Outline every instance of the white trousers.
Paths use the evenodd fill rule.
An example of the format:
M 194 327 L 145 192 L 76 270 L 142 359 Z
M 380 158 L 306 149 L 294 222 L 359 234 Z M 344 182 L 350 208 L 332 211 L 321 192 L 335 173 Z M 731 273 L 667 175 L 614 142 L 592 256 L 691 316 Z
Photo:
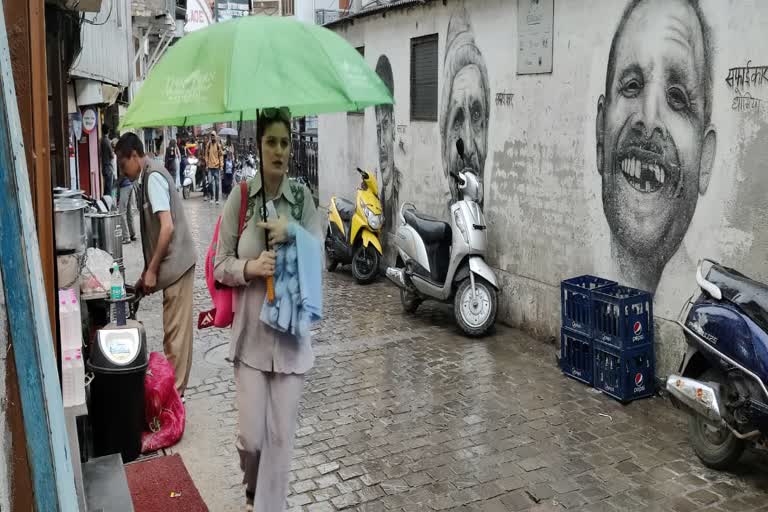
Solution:
M 262 372 L 241 363 L 235 365 L 235 374 L 239 415 L 239 431 L 237 446 L 247 492 L 254 492 L 254 511 L 280 512 L 284 510 L 297 420 L 298 406 L 302 393 L 304 381 L 304 375 Z

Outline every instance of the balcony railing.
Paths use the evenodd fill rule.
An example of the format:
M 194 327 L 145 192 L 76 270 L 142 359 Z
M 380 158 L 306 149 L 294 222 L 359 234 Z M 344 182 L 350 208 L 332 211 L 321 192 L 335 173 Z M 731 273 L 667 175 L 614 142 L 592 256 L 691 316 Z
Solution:
M 290 176 L 299 180 L 306 184 L 312 192 L 316 205 L 318 201 L 318 147 L 316 134 L 296 133 L 292 137 L 292 156 L 289 172 Z

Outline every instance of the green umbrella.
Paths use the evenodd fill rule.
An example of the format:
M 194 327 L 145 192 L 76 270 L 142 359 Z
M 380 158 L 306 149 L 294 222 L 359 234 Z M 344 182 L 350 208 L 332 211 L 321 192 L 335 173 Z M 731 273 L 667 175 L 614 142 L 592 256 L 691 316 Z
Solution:
M 154 68 L 129 107 L 121 123 L 121 128 L 135 128 L 152 126 L 191 125 L 256 119 L 258 110 L 271 107 L 288 107 L 294 117 L 332 112 L 352 111 L 379 104 L 391 104 L 393 100 L 388 88 L 365 62 L 362 56 L 340 36 L 325 28 L 282 17 L 250 16 L 217 24 L 184 36 L 170 48 Z

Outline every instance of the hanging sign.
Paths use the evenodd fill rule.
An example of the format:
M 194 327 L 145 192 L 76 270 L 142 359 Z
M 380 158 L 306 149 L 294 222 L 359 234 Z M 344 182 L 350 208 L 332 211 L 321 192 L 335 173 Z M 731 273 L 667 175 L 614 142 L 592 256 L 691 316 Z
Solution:
M 87 109 L 83 112 L 82 119 L 82 129 L 86 134 L 90 134 L 96 127 L 97 121 L 97 117 L 96 112 L 92 109 Z
M 195 31 L 206 27 L 214 22 L 213 17 L 213 0 L 187 0 L 186 5 L 186 16 L 184 30 L 187 33 Z

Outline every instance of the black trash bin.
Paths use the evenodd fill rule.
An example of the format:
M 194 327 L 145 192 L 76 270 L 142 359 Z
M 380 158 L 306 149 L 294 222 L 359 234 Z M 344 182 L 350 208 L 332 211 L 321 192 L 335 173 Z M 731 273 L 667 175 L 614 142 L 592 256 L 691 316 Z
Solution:
M 125 463 L 135 460 L 141 452 L 141 436 L 145 423 L 144 386 L 145 375 L 148 364 L 145 332 L 142 324 L 133 320 L 128 320 L 125 326 L 110 324 L 98 331 L 92 346 L 87 368 L 95 375 L 89 387 L 89 417 L 92 429 L 94 455 L 98 457 L 120 452 Z

